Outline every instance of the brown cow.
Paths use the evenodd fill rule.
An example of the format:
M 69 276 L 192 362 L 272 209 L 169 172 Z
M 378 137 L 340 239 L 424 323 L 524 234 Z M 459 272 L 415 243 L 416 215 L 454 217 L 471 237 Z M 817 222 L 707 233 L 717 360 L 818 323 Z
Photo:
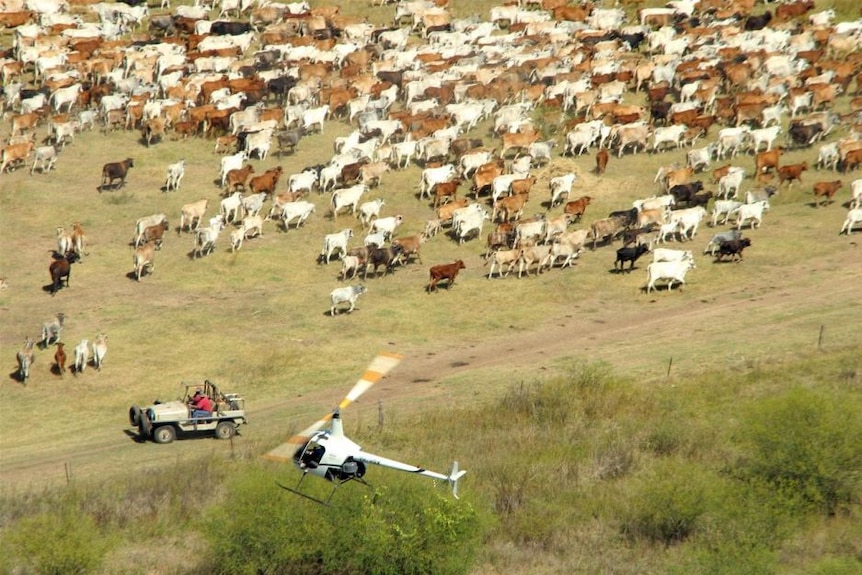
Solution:
M 781 148 L 776 148 L 770 151 L 758 153 L 755 157 L 755 174 L 758 175 L 771 169 L 778 169 L 780 156 L 781 152 Z
M 832 199 L 836 192 L 843 186 L 843 182 L 839 179 L 834 181 L 820 182 L 816 182 L 813 187 L 815 199 L 814 203 L 815 207 L 819 207 L 821 198 L 825 198 L 824 203 L 828 204 L 832 202 Z
M 461 183 L 461 179 L 456 179 L 450 181 L 437 183 L 434 187 L 433 192 L 435 197 L 434 206 L 435 209 L 446 202 L 456 200 L 457 190 Z
M 529 198 L 529 193 L 521 193 L 499 199 L 494 204 L 492 216 L 492 220 L 496 220 L 498 213 L 501 217 L 501 222 L 519 219 Z
M 500 153 L 500 157 L 505 157 L 506 152 L 510 149 L 514 149 L 519 150 L 526 149 L 532 144 L 539 140 L 540 134 L 537 130 L 532 132 L 516 133 L 505 133 L 502 137 L 502 148 Z
M 846 172 L 850 170 L 853 170 L 862 165 L 862 149 L 857 149 L 849 151 L 845 156 L 844 159 L 840 164 L 841 171 Z
M 470 202 L 467 198 L 460 198 L 452 201 L 437 208 L 437 219 L 441 224 L 443 223 L 450 222 L 453 218 L 455 210 L 466 207 Z
M 462 260 L 458 260 L 450 264 L 443 264 L 430 267 L 429 276 L 430 274 L 429 282 L 426 286 L 426 292 L 436 291 L 438 282 L 445 280 L 447 290 L 453 285 L 457 276 L 459 271 L 466 268 Z
M 57 342 L 57 349 L 54 355 L 55 363 L 58 375 L 63 376 L 66 371 L 66 364 L 67 358 L 66 354 L 64 350 L 64 342 Z
M 282 166 L 276 166 L 278 167 L 268 169 L 267 171 L 262 174 L 251 179 L 249 183 L 249 188 L 252 193 L 264 192 L 270 195 L 274 194 L 278 181 L 283 172 Z
M 609 159 L 609 154 L 606 148 L 601 148 L 596 154 L 596 173 L 600 175 L 604 173 L 606 169 Z
M 2 157 L 2 161 L 0 161 L 0 175 L 14 164 L 19 162 L 26 163 L 28 156 L 35 147 L 32 141 L 19 143 L 13 144 L 5 146 L 0 153 L 0 157 Z
M 415 234 L 413 235 L 400 237 L 392 240 L 391 244 L 394 246 L 399 246 L 401 250 L 402 261 L 406 264 L 409 260 L 409 256 L 415 256 L 420 263 L 422 263 L 420 249 L 426 238 L 424 234 Z
M 242 187 L 244 190 L 249 179 L 254 172 L 254 168 L 250 163 L 241 168 L 230 170 L 226 176 L 226 184 L 225 193 L 229 195 L 235 191 L 237 187 Z
M 779 167 L 778 169 L 779 181 L 779 185 L 783 184 L 785 181 L 788 182 L 788 188 L 792 185 L 793 181 L 798 180 L 801 184 L 801 178 L 802 172 L 807 170 L 808 166 L 806 161 L 801 163 L 788 165 Z
M 579 222 L 584 214 L 587 207 L 591 201 L 591 196 L 583 196 L 575 200 L 566 203 L 564 207 L 564 213 L 567 215 L 572 217 L 574 222 Z
M 161 140 L 165 137 L 166 125 L 166 120 L 163 118 L 152 118 L 147 121 L 142 129 L 142 136 L 146 143 L 148 148 L 153 140 Z
M 19 114 L 11 117 L 11 136 L 22 134 L 26 130 L 35 129 L 41 119 L 41 115 L 37 112 L 27 112 L 29 113 Z

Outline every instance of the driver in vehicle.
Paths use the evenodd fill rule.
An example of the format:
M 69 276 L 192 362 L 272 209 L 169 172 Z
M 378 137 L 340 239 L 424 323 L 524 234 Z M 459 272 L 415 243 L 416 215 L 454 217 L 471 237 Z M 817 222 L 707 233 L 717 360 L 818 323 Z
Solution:
M 191 417 L 196 418 L 210 417 L 212 413 L 212 402 L 201 390 L 197 390 L 189 402 L 191 410 Z

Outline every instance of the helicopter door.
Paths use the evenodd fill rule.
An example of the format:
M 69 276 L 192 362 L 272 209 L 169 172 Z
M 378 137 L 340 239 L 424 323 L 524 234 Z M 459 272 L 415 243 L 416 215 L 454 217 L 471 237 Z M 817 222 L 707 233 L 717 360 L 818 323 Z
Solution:
M 314 469 L 318 467 L 326 449 L 318 443 L 310 441 L 305 447 L 300 457 L 300 467 Z

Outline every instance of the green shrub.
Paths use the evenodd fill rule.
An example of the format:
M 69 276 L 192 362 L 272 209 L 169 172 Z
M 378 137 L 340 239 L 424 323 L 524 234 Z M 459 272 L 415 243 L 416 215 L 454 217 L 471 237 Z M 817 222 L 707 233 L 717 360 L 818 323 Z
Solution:
M 281 491 L 274 485 L 271 471 L 257 469 L 244 474 L 230 484 L 228 500 L 230 504 L 213 511 L 207 519 L 204 530 L 213 548 L 220 550 L 211 572 L 235 575 L 250 574 L 288 575 L 340 573 L 387 575 L 408 575 L 412 573 L 461 574 L 468 572 L 482 536 L 477 514 L 468 502 L 437 493 L 425 481 L 400 484 L 387 475 L 387 483 L 398 487 L 373 492 L 362 486 L 349 484 L 337 491 L 330 506 L 320 505 Z M 314 478 L 309 478 L 302 484 L 302 490 L 318 497 L 327 497 L 332 486 Z
M 638 475 L 625 491 L 619 516 L 623 535 L 632 539 L 644 539 L 651 542 L 669 545 L 684 541 L 697 532 L 702 525 L 701 519 L 710 507 L 710 485 L 717 477 L 693 463 L 680 460 L 659 460 L 653 467 Z
M 777 397 L 764 400 L 751 406 L 744 414 L 739 440 L 745 451 L 738 470 L 742 477 L 750 481 L 764 483 L 788 504 L 814 505 L 827 515 L 833 515 L 845 506 L 859 500 L 862 474 L 862 422 L 859 398 L 838 392 L 826 393 L 797 387 Z
M 22 568 L 27 572 L 31 571 L 42 575 L 70 575 L 92 573 L 101 563 L 110 546 L 110 538 L 104 536 L 90 516 L 77 512 L 72 503 L 68 503 L 51 512 L 46 512 L 23 518 L 5 531 L 0 541 L 0 556 L 7 572 Z

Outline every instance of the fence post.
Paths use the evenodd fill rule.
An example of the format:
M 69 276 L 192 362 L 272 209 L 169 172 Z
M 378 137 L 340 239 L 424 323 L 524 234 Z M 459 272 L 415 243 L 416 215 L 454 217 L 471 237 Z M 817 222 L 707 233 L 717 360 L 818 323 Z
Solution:
M 823 338 L 825 326 L 821 324 L 819 332 L 818 342 L 817 346 L 819 350 L 820 348 L 821 350 Z

